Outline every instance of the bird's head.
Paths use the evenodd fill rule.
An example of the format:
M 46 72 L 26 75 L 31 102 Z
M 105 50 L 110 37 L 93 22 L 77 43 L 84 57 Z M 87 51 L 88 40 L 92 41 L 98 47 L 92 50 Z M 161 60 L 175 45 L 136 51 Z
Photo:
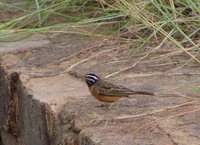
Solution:
M 89 87 L 93 85 L 100 80 L 100 77 L 95 74 L 91 73 L 90 74 L 86 74 L 85 76 L 85 80 L 86 82 Z

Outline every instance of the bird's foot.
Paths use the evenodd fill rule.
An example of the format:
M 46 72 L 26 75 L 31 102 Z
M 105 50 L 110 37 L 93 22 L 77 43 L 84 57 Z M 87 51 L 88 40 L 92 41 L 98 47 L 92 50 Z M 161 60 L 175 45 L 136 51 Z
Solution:
M 109 107 L 110 104 L 104 103 L 100 105 L 95 106 L 98 107 L 107 107 L 105 108 Z
M 108 104 L 109 103 L 104 103 L 95 107 L 104 107 L 108 109 L 112 109 L 110 108 L 112 107 L 114 103 Z

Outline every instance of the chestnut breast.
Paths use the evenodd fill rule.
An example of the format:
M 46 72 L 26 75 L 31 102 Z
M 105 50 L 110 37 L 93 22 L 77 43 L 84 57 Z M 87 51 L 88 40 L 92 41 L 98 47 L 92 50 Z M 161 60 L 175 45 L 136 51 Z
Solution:
M 89 89 L 91 93 L 94 97 L 100 101 L 110 103 L 114 102 L 120 99 L 122 97 L 118 96 L 109 96 L 103 95 L 101 94 L 99 89 L 100 89 L 98 86 L 94 85 L 89 88 Z

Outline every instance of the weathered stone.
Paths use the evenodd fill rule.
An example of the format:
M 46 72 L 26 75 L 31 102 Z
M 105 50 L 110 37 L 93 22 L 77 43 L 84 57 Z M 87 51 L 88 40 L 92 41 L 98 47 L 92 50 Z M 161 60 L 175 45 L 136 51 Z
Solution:
M 198 75 L 200 68 L 199 66 L 193 67 L 188 66 L 172 73 L 163 73 L 163 71 L 169 69 L 169 66 L 160 68 L 150 67 L 150 65 L 145 63 L 138 64 L 133 71 L 131 68 L 113 77 L 112 81 L 135 89 L 148 90 L 156 92 L 157 96 L 133 96 L 134 99 L 122 99 L 117 102 L 109 109 L 105 107 L 98 107 L 101 103 L 94 99 L 90 94 L 86 85 L 79 77 L 89 72 L 94 72 L 99 74 L 105 76 L 129 66 L 133 63 L 137 62 L 138 58 L 134 58 L 131 62 L 127 63 L 116 61 L 117 56 L 126 56 L 129 52 L 129 47 L 125 45 L 120 45 L 116 42 L 110 42 L 93 41 L 72 35 L 64 35 L 56 35 L 51 38 L 55 42 L 42 43 L 39 48 L 32 47 L 25 43 L 34 44 L 29 41 L 23 40 L 25 48 L 15 50 L 16 42 L 11 48 L 9 52 L 5 52 L 1 57 L 0 78 L 0 113 L 1 135 L 0 143 L 3 145 L 151 145 L 185 145 L 187 144 L 196 145 L 200 144 L 200 134 L 199 130 L 200 124 L 200 105 L 198 92 L 200 79 Z M 184 87 L 192 84 L 196 84 L 194 88 Z M 38 42 L 36 37 L 33 42 Z M 2 49 L 0 46 L 0 53 Z

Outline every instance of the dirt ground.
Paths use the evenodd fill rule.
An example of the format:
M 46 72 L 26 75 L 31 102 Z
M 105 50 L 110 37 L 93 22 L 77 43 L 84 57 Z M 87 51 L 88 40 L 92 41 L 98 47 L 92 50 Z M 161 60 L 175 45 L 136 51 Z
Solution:
M 21 43 L 15 42 L 3 45 L 1 49 L 12 48 L 10 52 L 5 52 L 2 57 L 2 62 L 7 67 L 10 72 L 17 71 L 21 73 L 27 80 L 25 84 L 29 88 L 35 93 L 36 98 L 42 102 L 46 102 L 62 121 L 61 126 L 63 135 L 62 141 L 71 141 L 71 137 L 78 137 L 81 143 L 106 145 L 110 144 L 121 145 L 188 145 L 186 144 L 196 145 L 200 145 L 200 90 L 200 67 L 198 63 L 192 61 L 184 65 L 185 61 L 189 59 L 187 55 L 170 43 L 166 43 L 159 47 L 151 47 L 145 48 L 139 53 L 135 53 L 134 49 L 130 43 L 124 43 L 120 41 L 96 38 L 85 37 L 73 35 L 54 34 L 54 35 L 39 36 L 39 35 L 29 37 Z M 103 107 L 96 107 L 102 103 L 94 99 L 89 93 L 86 84 L 79 78 L 84 75 L 91 72 L 95 73 L 113 82 L 135 89 L 155 92 L 156 96 L 134 96 L 130 99 L 122 99 L 113 105 L 110 109 Z M 35 45 L 38 41 L 40 45 Z M 32 44 L 31 46 L 26 44 Z

